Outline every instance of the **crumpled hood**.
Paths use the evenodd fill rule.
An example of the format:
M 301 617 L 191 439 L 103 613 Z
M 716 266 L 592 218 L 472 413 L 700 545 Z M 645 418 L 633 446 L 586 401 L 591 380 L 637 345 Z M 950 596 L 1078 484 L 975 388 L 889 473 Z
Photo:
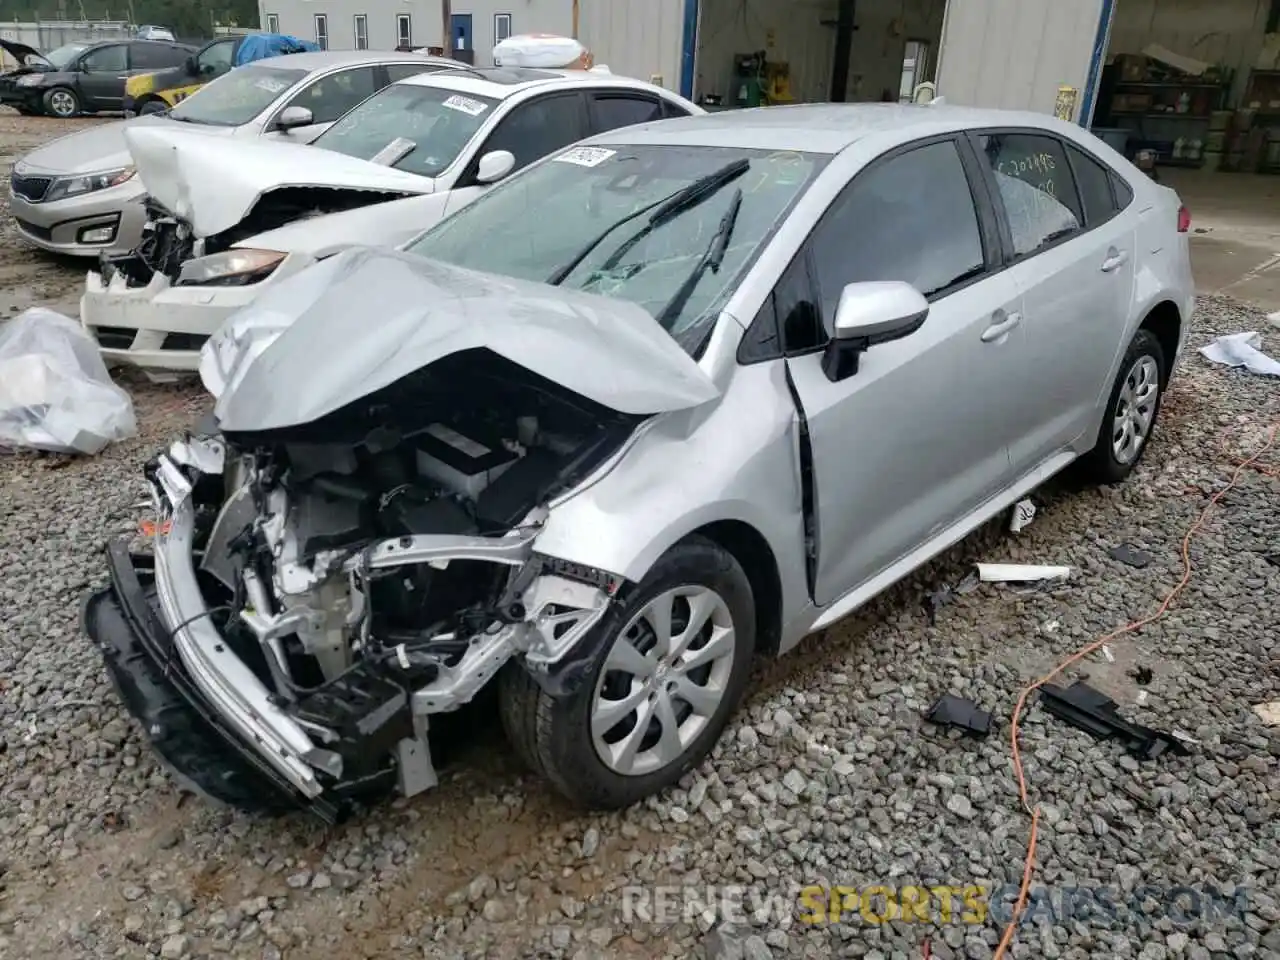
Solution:
M 222 431 L 253 432 L 306 424 L 373 393 L 446 356 L 469 349 L 486 348 L 601 405 L 625 414 L 653 414 L 697 406 L 718 396 L 718 388 L 644 309 L 625 301 L 462 269 L 393 250 L 361 248 L 337 254 L 282 282 L 228 321 L 225 334 L 233 337 L 236 326 L 280 331 L 260 352 L 245 342 L 241 362 L 229 370 L 228 383 L 214 409 Z
M 265 193 L 285 187 L 313 187 L 396 193 L 406 196 L 433 192 L 433 180 L 334 152 L 299 144 L 268 140 L 208 137 L 195 130 L 175 129 L 176 121 L 164 126 L 136 126 L 125 129 L 125 140 L 140 178 L 150 196 L 171 213 L 187 222 L 196 237 L 208 237 L 237 225 Z

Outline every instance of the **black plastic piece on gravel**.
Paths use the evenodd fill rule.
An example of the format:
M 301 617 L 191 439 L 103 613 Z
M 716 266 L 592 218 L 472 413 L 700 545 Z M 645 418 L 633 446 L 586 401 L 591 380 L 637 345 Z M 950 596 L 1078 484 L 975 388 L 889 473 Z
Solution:
M 947 694 L 934 703 L 924 717 L 928 721 L 960 729 L 973 736 L 984 737 L 990 733 L 992 722 L 992 716 L 990 712 L 982 710 L 973 701 Z
M 1146 568 L 1152 562 L 1149 554 L 1129 543 L 1123 543 L 1110 549 L 1109 553 L 1112 558 L 1131 567 L 1138 569 Z
M 1171 735 L 1124 720 L 1117 712 L 1117 704 L 1104 694 L 1082 681 L 1077 681 L 1068 689 L 1045 683 L 1040 689 L 1040 700 L 1046 711 L 1056 717 L 1100 740 L 1119 738 L 1123 740 L 1129 752 L 1139 759 L 1154 760 L 1167 751 L 1182 756 L 1190 755 L 1188 748 Z

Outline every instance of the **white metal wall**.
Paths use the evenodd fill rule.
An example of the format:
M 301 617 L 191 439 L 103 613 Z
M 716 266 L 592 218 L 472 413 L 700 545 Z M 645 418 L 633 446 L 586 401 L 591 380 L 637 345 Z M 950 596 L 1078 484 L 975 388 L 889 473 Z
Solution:
M 938 94 L 951 103 L 1053 112 L 1059 86 L 1077 87 L 1082 102 L 1104 0 L 951 0 L 947 9 L 938 66 Z
M 315 41 L 314 15 L 324 14 L 328 17 L 329 50 L 355 50 L 354 16 L 362 14 L 367 17 L 369 48 L 375 50 L 393 50 L 397 45 L 397 16 L 408 14 L 410 18 L 414 46 L 442 46 L 442 16 L 440 0 L 259 0 L 262 28 L 266 28 L 268 15 L 277 15 L 280 32 Z M 510 14 L 513 33 L 550 33 L 569 35 L 572 29 L 572 0 L 451 0 L 452 14 L 471 14 L 476 66 L 491 65 L 496 13 Z
M 614 73 L 646 80 L 659 75 L 664 88 L 679 92 L 683 34 L 683 0 L 580 0 L 579 39 L 593 54 L 597 63 L 607 64 Z

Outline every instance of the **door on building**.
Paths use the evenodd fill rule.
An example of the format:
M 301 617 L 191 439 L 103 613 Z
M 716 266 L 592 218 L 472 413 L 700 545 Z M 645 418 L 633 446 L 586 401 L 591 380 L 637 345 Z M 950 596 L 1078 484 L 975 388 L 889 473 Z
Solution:
M 473 18 L 471 14 L 452 14 L 451 18 L 452 34 L 452 45 L 455 57 L 469 63 L 474 63 L 474 51 Z

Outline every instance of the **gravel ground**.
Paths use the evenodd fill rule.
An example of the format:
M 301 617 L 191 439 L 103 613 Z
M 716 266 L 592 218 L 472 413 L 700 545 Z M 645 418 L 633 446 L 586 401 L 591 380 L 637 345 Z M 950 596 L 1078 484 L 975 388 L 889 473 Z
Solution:
M 1168 399 L 1157 441 L 1136 477 L 1120 489 L 1078 492 L 1056 484 L 1038 493 L 1036 521 L 1015 538 L 993 524 L 847 622 L 758 670 L 745 704 L 715 753 L 680 789 L 619 814 L 581 815 L 520 769 L 497 731 L 491 703 L 478 703 L 442 732 L 447 763 L 438 791 L 386 805 L 330 831 L 299 816 L 270 823 L 215 809 L 174 789 L 112 693 L 98 658 L 77 630 L 80 596 L 102 578 L 102 544 L 137 528 L 141 461 L 205 408 L 195 389 L 130 380 L 142 435 L 89 460 L 27 455 L 0 457 L 0 916 L 0 957 L 401 957 L 844 956 L 883 960 L 992 956 L 1001 928 L 999 909 L 966 924 L 961 913 L 876 924 L 847 911 L 838 923 L 807 924 L 795 898 L 803 886 L 984 886 L 994 901 L 1022 876 L 1027 829 L 1010 766 L 1007 719 L 1021 686 L 1088 641 L 1153 609 L 1180 576 L 1180 539 L 1242 456 L 1258 448 L 1280 412 L 1275 382 L 1214 368 L 1190 354 Z M 1250 470 L 1212 513 L 1191 550 L 1195 577 L 1167 618 L 1072 670 L 1115 697 L 1127 718 L 1195 738 L 1191 755 L 1138 763 L 1116 742 L 1097 742 L 1033 707 L 1021 737 L 1033 796 L 1042 809 L 1036 883 L 1045 885 L 1011 955 L 1042 958 L 1280 958 L 1280 729 L 1265 729 L 1249 707 L 1279 697 L 1280 639 L 1275 625 L 1280 569 L 1262 556 L 1280 550 L 1280 479 Z M 1047 591 L 988 586 L 957 595 L 930 620 L 922 603 L 929 592 L 960 581 L 976 560 L 1070 564 L 1074 575 Z M 0 238 L 4 281 L 44 304 L 74 294 L 81 270 L 17 252 L 8 229 Z M 972 698 L 996 714 L 996 734 L 966 740 L 920 721 L 922 710 L 946 691 Z M 1268 326 L 1258 313 L 1222 299 L 1202 302 L 1193 339 Z M 0 151 L 10 156 L 54 130 L 53 121 L 0 121 Z M 1083 917 L 1074 888 L 1111 890 L 1114 917 Z M 1123 542 L 1142 549 L 1151 562 L 1139 570 L 1109 556 Z M 1214 884 L 1224 909 L 1209 911 L 1210 898 L 1175 891 Z M 1153 674 L 1141 688 L 1131 675 L 1138 666 Z M 1280 334 L 1272 330 L 1266 347 L 1280 357 Z

